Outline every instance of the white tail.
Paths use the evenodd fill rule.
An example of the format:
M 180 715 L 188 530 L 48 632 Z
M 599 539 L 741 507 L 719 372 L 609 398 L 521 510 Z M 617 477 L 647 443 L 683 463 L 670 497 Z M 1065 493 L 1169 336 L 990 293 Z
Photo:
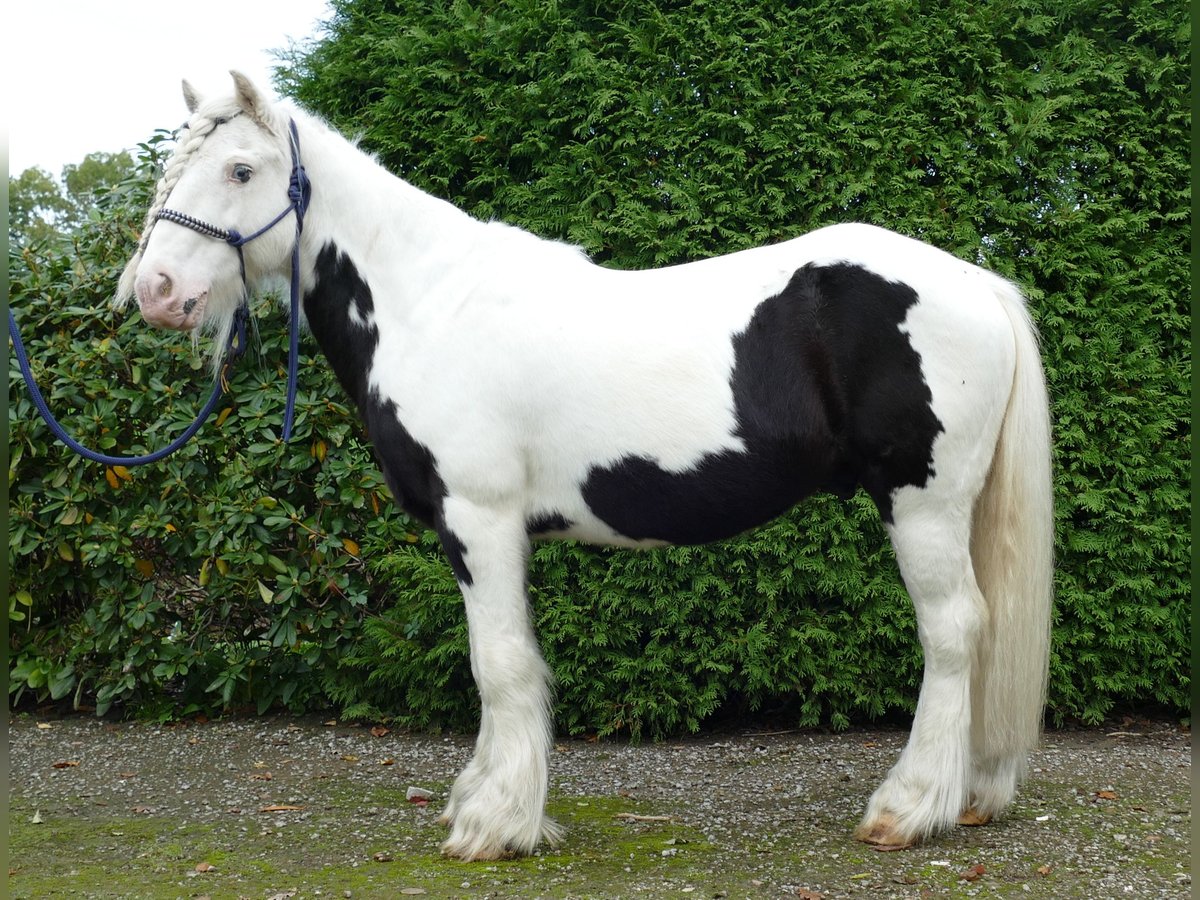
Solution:
M 972 741 L 977 777 L 974 804 L 981 813 L 999 812 L 1008 802 L 1024 771 L 1028 751 L 1036 746 L 1041 730 L 1049 658 L 1053 584 L 1053 500 L 1049 403 L 1036 332 L 1019 291 L 1006 281 L 997 286 L 997 296 L 1011 321 L 1016 341 L 1016 366 L 1012 389 L 990 472 L 974 510 L 970 548 L 976 576 L 990 616 L 972 684 Z

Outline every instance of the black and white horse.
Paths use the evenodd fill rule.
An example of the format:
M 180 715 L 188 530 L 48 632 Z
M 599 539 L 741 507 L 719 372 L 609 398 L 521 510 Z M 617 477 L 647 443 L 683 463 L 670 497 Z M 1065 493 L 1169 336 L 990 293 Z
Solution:
M 527 853 L 561 831 L 546 815 L 551 679 L 533 633 L 525 584 L 531 539 L 562 538 L 633 547 L 717 541 L 779 516 L 811 492 L 866 490 L 882 515 L 916 612 L 926 664 L 909 743 L 870 800 L 856 835 L 880 847 L 904 847 L 958 823 L 984 824 L 1010 804 L 1040 730 L 1051 618 L 1052 512 L 1048 402 L 1035 334 L 1018 289 L 999 277 L 910 238 L 863 224 L 833 225 L 783 243 L 653 271 L 619 271 L 594 265 L 577 249 L 498 223 L 483 223 L 399 180 L 313 116 L 273 106 L 248 80 L 234 72 L 234 95 L 204 102 L 185 84 L 190 119 L 160 184 L 141 245 L 122 279 L 120 301 L 136 296 L 146 322 L 163 327 L 227 332 L 244 290 L 237 254 L 195 223 L 257 228 L 270 220 L 285 200 L 297 142 L 313 189 L 298 246 L 303 317 L 363 419 L 396 502 L 437 531 L 463 593 L 483 717 L 474 756 L 453 786 L 443 818 L 452 827 L 443 852 L 469 860 Z M 242 248 L 248 282 L 289 275 L 294 228 L 271 228 Z

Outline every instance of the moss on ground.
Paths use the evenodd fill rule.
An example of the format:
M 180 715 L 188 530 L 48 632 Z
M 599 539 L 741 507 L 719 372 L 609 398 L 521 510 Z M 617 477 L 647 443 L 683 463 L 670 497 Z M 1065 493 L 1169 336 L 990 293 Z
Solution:
M 12 812 L 10 894 L 14 899 L 69 896 L 94 897 L 269 897 L 295 890 L 297 896 L 395 897 L 405 889 L 423 889 L 427 896 L 509 896 L 558 898 L 620 895 L 631 884 L 709 891 L 714 879 L 728 878 L 707 864 L 714 848 L 694 829 L 675 822 L 630 823 L 615 817 L 620 813 L 638 813 L 638 805 L 630 800 L 595 797 L 557 797 L 548 805 L 551 814 L 569 829 L 570 838 L 561 849 L 545 849 L 533 857 L 490 863 L 465 863 L 443 857 L 437 848 L 445 830 L 433 823 L 436 812 L 414 808 L 368 835 L 339 827 L 352 812 L 375 803 L 384 808 L 396 802 L 392 792 L 377 796 L 327 797 L 322 809 L 300 825 L 276 829 L 253 821 L 248 828 L 219 823 L 182 823 L 163 817 L 96 812 L 66 817 L 41 816 L 40 824 L 31 823 L 35 810 L 15 806 Z M 212 867 L 204 873 L 195 870 L 202 862 Z

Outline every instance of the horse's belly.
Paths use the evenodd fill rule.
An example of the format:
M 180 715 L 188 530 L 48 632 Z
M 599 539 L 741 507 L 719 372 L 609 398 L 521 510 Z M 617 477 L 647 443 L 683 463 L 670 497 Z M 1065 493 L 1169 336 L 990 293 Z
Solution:
M 645 456 L 626 456 L 609 465 L 592 467 L 580 488 L 580 498 L 588 514 L 612 532 L 618 543 L 700 544 L 725 539 L 762 524 L 784 513 L 803 497 L 825 487 L 829 482 L 834 460 L 827 448 L 804 447 L 794 442 L 783 442 L 745 452 L 727 450 L 703 456 L 694 467 L 681 471 L 668 471 Z M 574 534 L 595 541 L 597 536 L 587 534 L 586 522 L 579 522 Z

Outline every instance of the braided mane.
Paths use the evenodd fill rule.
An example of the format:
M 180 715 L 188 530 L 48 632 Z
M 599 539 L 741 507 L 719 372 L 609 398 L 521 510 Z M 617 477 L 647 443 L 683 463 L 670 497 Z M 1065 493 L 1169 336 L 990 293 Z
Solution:
M 122 309 L 133 297 L 136 272 L 159 212 L 163 209 L 169 196 L 181 177 L 186 167 L 207 137 L 219 126 L 241 112 L 237 106 L 226 101 L 220 104 L 220 108 L 198 112 L 182 126 L 177 135 L 178 144 L 157 184 L 154 199 L 146 215 L 137 249 L 123 271 L 113 305 Z

